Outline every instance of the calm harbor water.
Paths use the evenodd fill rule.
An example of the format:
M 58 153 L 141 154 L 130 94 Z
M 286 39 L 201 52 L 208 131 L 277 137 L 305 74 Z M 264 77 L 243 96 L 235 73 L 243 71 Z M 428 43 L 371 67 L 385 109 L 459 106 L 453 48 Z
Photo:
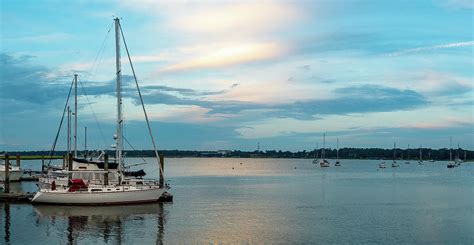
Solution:
M 0 204 L 0 244 L 103 244 L 148 244 L 152 243 L 179 244 L 235 243 L 239 244 L 270 243 L 284 244 L 319 243 L 405 243 L 474 244 L 474 164 L 466 164 L 454 169 L 446 169 L 446 162 L 437 162 L 418 165 L 413 161 L 408 165 L 401 162 L 399 168 L 390 168 L 389 161 L 386 169 L 377 170 L 378 161 L 342 160 L 342 167 L 321 168 L 308 160 L 278 159 L 176 158 L 166 160 L 165 170 L 174 198 L 173 203 L 126 206 L 98 207 L 35 206 L 27 204 Z M 34 183 L 15 184 L 12 188 L 34 191 L 36 187 Z M 157 176 L 156 166 L 145 166 L 145 171 L 151 176 Z M 25 162 L 24 168 L 39 168 L 38 161 Z

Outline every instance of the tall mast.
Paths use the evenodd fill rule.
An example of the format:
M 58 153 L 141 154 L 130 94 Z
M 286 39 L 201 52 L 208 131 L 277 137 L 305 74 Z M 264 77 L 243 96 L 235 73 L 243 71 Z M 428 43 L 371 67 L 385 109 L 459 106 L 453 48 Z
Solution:
M 319 158 L 318 153 L 319 147 L 319 143 L 317 143 L 316 150 L 316 158 Z
M 336 158 L 338 159 L 339 153 L 338 155 L 339 151 L 339 140 L 337 137 L 337 150 L 336 154 L 337 154 Z
M 393 155 L 393 161 L 395 161 L 396 155 L 396 142 L 394 142 Z
M 78 75 L 76 74 L 74 74 L 74 112 L 74 157 L 77 158 L 77 79 Z
M 407 150 L 407 160 L 410 160 L 410 146 L 408 143 Z
M 69 105 L 67 108 L 67 153 L 69 154 L 71 150 L 71 121 L 71 111 Z
M 322 155 L 322 159 L 325 159 L 325 132 L 323 135 L 323 144 Z
M 88 159 L 87 143 L 87 127 L 84 127 L 84 145 L 85 151 L 84 149 L 85 153 L 84 151 L 85 157 L 85 159 Z
M 452 161 L 452 137 L 450 137 L 450 161 Z
M 422 146 L 420 143 L 420 161 L 422 161 Z
M 123 140 L 123 127 L 122 104 L 122 80 L 121 67 L 120 44 L 120 25 L 119 18 L 114 18 L 115 26 L 115 30 L 116 52 L 116 84 L 117 106 L 117 120 L 116 143 L 116 161 L 119 167 L 119 171 L 121 173 L 123 161 L 122 163 Z
M 456 151 L 456 158 L 459 159 L 460 159 L 460 152 L 459 154 L 460 147 L 458 142 L 458 147 Z

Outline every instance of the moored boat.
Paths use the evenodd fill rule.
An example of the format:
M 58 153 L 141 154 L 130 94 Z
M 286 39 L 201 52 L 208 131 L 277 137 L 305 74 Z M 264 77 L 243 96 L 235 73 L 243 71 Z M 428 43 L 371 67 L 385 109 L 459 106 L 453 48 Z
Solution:
M 127 185 L 125 182 L 120 185 L 87 185 L 82 179 L 72 179 L 68 188 L 58 188 L 44 189 L 36 193 L 32 200 L 33 203 L 63 204 L 72 205 L 112 205 L 157 202 L 161 196 L 166 192 L 166 188 L 161 188 L 158 182 L 149 182 L 143 181 L 134 185 Z
M 125 171 L 123 151 L 124 147 L 122 100 L 122 79 L 120 51 L 120 37 L 124 37 L 119 18 L 115 18 L 116 75 L 117 115 L 117 132 L 114 136 L 115 141 L 115 163 L 118 165 L 116 170 L 109 169 L 108 164 L 108 156 L 105 154 L 104 169 L 100 169 L 97 163 L 83 162 L 76 160 L 68 161 L 68 170 L 62 170 L 55 173 L 63 176 L 54 176 L 55 172 L 49 171 L 47 178 L 47 187 L 41 187 L 32 200 L 33 203 L 61 204 L 66 205 L 106 205 L 140 203 L 155 202 L 166 193 L 169 188 L 164 181 L 163 164 L 162 160 L 159 156 L 141 94 L 129 54 L 126 48 L 126 52 L 129 59 L 148 129 L 157 161 L 159 163 L 160 177 L 160 181 L 150 180 L 145 180 L 141 178 L 127 178 L 124 173 Z M 91 183 L 92 178 L 73 178 L 73 174 L 91 174 L 99 177 L 99 184 L 95 183 Z M 84 168 L 96 165 L 93 169 L 74 169 L 74 163 L 79 164 L 85 164 Z M 67 178 L 67 185 L 55 181 L 63 181 Z M 72 154 L 69 154 L 68 159 L 72 159 Z M 76 156 L 76 146 L 74 146 L 74 152 Z M 125 47 L 127 47 L 125 40 L 123 40 Z M 111 177 L 117 175 L 116 180 Z M 103 183 L 101 178 L 99 176 L 103 176 Z M 77 81 L 77 74 L 74 79 Z M 74 137 L 76 142 L 76 132 Z
M 323 146 L 321 154 L 321 159 L 319 161 L 320 167 L 330 167 L 330 165 L 329 161 L 325 159 L 325 132 L 323 135 Z
M 16 166 L 9 165 L 9 179 L 12 183 L 13 182 L 19 181 L 23 173 L 20 167 Z M 0 182 L 6 181 L 5 180 L 5 175 L 6 165 L 2 164 L 0 166 Z
M 395 158 L 396 160 L 396 144 L 394 141 L 393 156 L 393 161 L 391 165 L 392 168 L 396 168 L 400 166 L 399 165 L 396 161 Z
M 341 166 L 341 163 L 339 159 L 339 140 L 337 137 L 337 146 L 336 155 L 336 159 L 335 166 Z

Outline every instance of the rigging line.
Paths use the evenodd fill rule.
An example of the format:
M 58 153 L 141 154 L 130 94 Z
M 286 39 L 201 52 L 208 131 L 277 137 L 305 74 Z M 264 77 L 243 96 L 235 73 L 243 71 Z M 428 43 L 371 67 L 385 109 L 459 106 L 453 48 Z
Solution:
M 97 72 L 93 70 L 96 68 L 100 65 L 102 60 L 105 48 L 106 40 L 108 40 L 109 34 L 111 30 L 113 23 L 112 23 L 107 33 L 106 37 L 105 37 L 94 62 L 90 69 L 91 69 L 91 72 L 85 76 L 89 75 L 91 78 Z M 100 132 L 105 147 L 107 144 L 101 125 L 100 127 L 100 123 L 97 118 L 97 117 L 86 92 L 84 84 L 83 85 L 82 80 L 84 80 L 84 83 L 87 83 L 88 77 L 86 77 L 86 79 L 81 79 L 81 85 L 82 89 L 90 108 Z M 98 58 L 98 63 L 97 61 Z
M 126 137 L 123 137 L 125 141 L 132 149 L 132 150 L 136 151 L 136 150 L 133 146 L 127 139 Z M 147 162 L 144 157 L 141 157 L 142 160 L 146 163 Z
M 96 65 L 100 64 L 101 58 L 102 60 L 103 51 L 105 50 L 106 42 L 108 39 L 110 33 L 113 26 L 113 22 L 112 22 L 108 29 L 108 30 L 105 36 L 94 60 L 92 64 L 91 64 L 89 76 L 90 74 L 91 76 L 95 73 L 94 69 L 95 70 L 97 66 Z M 98 59 L 100 59 L 99 62 L 98 61 L 97 63 Z
M 106 138 L 104 134 L 101 126 L 98 120 L 97 116 L 94 111 L 92 105 L 92 104 L 89 99 L 87 93 L 81 80 L 79 82 L 80 84 L 86 99 L 90 108 L 92 112 L 92 114 L 96 123 L 102 138 L 104 145 L 107 146 L 107 143 Z
M 138 83 L 135 72 L 129 52 L 128 47 L 126 43 L 122 28 L 120 22 L 119 24 L 120 32 L 122 37 L 125 48 L 127 53 L 128 59 L 130 64 L 134 79 L 137 89 L 146 121 L 148 129 L 154 149 L 155 155 L 159 164 L 159 168 L 161 173 L 164 173 L 163 169 L 162 167 L 163 163 L 161 163 L 156 146 L 156 145 L 152 132 L 147 113 L 144 104 L 141 92 Z M 166 182 L 164 178 L 164 174 L 163 175 L 163 181 Z
M 86 84 L 89 77 L 93 77 L 99 64 L 101 63 L 104 52 L 106 45 L 106 41 L 108 40 L 109 36 L 110 33 L 113 26 L 113 22 L 112 22 L 109 27 L 105 36 L 90 68 L 89 67 L 90 72 L 89 73 L 85 73 L 85 79 L 83 79 L 82 78 L 80 82 L 82 89 L 92 113 L 100 132 L 104 145 L 106 147 L 107 143 L 102 129 L 95 113 L 91 105 L 91 103 L 87 95 L 84 84 L 82 83 L 82 79 Z
M 53 155 L 56 147 L 57 142 L 62 126 L 64 119 L 64 117 L 67 107 L 74 83 L 74 78 L 71 83 L 70 89 L 68 94 L 67 98 L 63 111 L 61 119 L 57 133 L 55 137 L 55 139 L 50 151 L 48 165 L 47 163 L 48 169 L 49 169 L 52 158 Z

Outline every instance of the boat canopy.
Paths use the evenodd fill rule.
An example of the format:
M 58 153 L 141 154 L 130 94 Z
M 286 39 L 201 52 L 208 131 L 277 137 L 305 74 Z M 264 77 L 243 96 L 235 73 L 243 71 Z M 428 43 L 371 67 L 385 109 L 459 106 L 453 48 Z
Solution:
M 78 190 L 85 189 L 89 188 L 88 187 L 84 182 L 82 179 L 71 179 L 69 182 L 69 186 L 70 186 L 68 190 L 70 192 L 74 192 Z

